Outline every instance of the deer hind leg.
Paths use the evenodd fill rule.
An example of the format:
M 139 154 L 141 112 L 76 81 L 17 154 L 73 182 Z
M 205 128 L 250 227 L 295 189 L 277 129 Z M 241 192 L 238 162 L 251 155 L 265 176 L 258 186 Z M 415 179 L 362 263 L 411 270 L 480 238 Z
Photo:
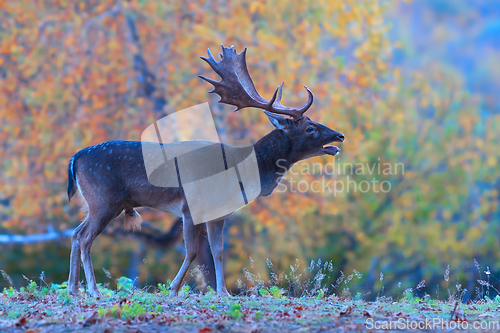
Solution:
M 72 243 L 70 259 L 70 269 L 68 283 L 68 288 L 69 294 L 74 295 L 78 295 L 79 293 L 80 265 L 81 267 L 81 255 L 80 246 L 78 240 L 78 235 L 81 230 L 86 222 L 87 218 L 74 230 L 72 237 Z
M 79 247 L 80 245 L 81 256 L 89 294 L 93 297 L 101 297 L 102 295 L 97 286 L 92 263 L 91 250 L 92 245 L 95 239 L 104 229 L 109 223 L 112 220 L 120 214 L 122 210 L 116 209 L 117 210 L 105 209 L 102 204 L 99 210 L 95 209 L 95 210 L 90 209 L 90 213 L 86 221 L 82 225 L 82 227 L 77 236 Z
M 223 265 L 223 251 L 224 247 L 223 240 L 223 230 L 225 219 L 220 220 L 207 222 L 207 228 L 209 240 L 215 267 L 216 276 L 217 294 L 223 296 L 230 296 L 226 288 Z
M 199 241 L 199 234 L 203 227 L 203 224 L 199 224 L 195 225 L 192 220 L 190 213 L 188 211 L 183 214 L 183 220 L 184 236 L 186 253 L 185 258 L 181 267 L 178 273 L 174 279 L 170 287 L 171 293 L 173 296 L 177 296 L 183 280 L 189 268 L 189 267 L 196 257 L 198 251 Z

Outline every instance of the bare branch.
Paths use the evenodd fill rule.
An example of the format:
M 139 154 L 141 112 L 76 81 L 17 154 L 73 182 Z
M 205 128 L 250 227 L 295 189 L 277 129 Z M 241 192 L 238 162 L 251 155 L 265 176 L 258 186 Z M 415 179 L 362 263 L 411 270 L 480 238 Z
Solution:
M 121 236 L 133 238 L 144 243 L 149 246 L 161 249 L 166 249 L 173 247 L 182 234 L 182 219 L 177 219 L 168 232 L 166 232 L 147 223 L 142 223 L 142 231 L 132 232 L 124 232 L 121 228 L 115 229 L 106 229 L 102 234 L 111 237 Z M 55 241 L 73 236 L 74 229 L 69 229 L 61 231 L 55 231 L 53 227 L 49 225 L 48 232 L 44 234 L 28 235 L 21 235 L 17 234 L 13 235 L 0 234 L 0 244 L 29 244 Z

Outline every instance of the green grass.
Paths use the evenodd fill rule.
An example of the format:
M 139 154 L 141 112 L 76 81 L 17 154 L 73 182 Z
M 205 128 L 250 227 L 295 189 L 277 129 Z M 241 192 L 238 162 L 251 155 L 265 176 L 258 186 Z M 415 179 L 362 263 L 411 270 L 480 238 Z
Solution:
M 117 280 L 117 290 L 112 290 L 99 286 L 104 296 L 99 300 L 91 298 L 82 290 L 82 296 L 76 297 L 68 295 L 66 283 L 40 287 L 33 281 L 29 281 L 27 286 L 19 289 L 7 288 L 0 295 L 0 328 L 16 328 L 55 331 L 84 328 L 101 331 L 110 326 L 117 331 L 164 329 L 207 332 L 225 329 L 240 331 L 269 329 L 283 331 L 295 330 L 300 328 L 317 330 L 340 329 L 350 330 L 364 328 L 369 323 L 382 325 L 389 320 L 395 322 L 437 320 L 453 325 L 468 323 L 471 331 L 473 323 L 497 320 L 500 307 L 500 296 L 493 299 L 486 298 L 466 305 L 452 298 L 448 301 L 433 300 L 428 297 L 421 299 L 408 292 L 398 300 L 381 297 L 375 302 L 325 293 L 323 289 L 316 290 L 314 294 L 297 297 L 286 296 L 286 291 L 276 286 L 267 287 L 263 286 L 256 292 L 241 296 L 219 298 L 211 288 L 204 292 L 194 292 L 186 285 L 176 297 L 170 297 L 167 285 L 160 284 L 151 292 L 133 288 L 132 280 L 124 277 Z
M 380 290 L 374 302 L 362 299 L 371 295 L 349 290 L 354 280 L 361 281 L 363 275 L 355 270 L 350 274 L 335 274 L 332 262 L 312 261 L 309 266 L 301 269 L 298 261 L 286 272 L 275 273 L 272 263 L 268 259 L 267 264 L 270 271 L 270 280 L 266 281 L 259 275 L 244 269 L 245 283 L 239 281 L 240 295 L 231 297 L 219 297 L 211 287 L 204 288 L 199 282 L 201 291 L 186 285 L 182 287 L 177 297 L 172 297 L 169 290 L 171 281 L 142 289 L 135 288 L 133 279 L 125 277 L 115 279 L 105 270 L 107 276 L 116 283 L 116 289 L 109 289 L 107 285 L 97 284 L 104 297 L 93 299 L 80 287 L 82 295 L 77 297 L 68 294 L 67 283 L 47 285 L 42 274 L 40 278 L 42 286 L 26 278 L 27 285 L 18 289 L 12 287 L 6 288 L 0 294 L 0 330 L 17 328 L 26 330 L 58 332 L 84 328 L 91 331 L 103 331 L 107 328 L 117 331 L 162 331 L 166 330 L 203 332 L 220 331 L 262 331 L 323 330 L 395 329 L 416 328 L 409 325 L 426 325 L 430 322 L 436 329 L 460 328 L 464 331 L 473 331 L 478 327 L 500 330 L 498 315 L 500 311 L 500 296 L 490 299 L 490 291 L 499 292 L 489 281 L 478 280 L 475 301 L 463 301 L 466 290 L 457 282 L 453 291 L 447 288 L 448 296 L 447 300 L 432 299 L 427 293 L 423 293 L 426 281 L 422 281 L 414 288 L 408 288 L 395 298 L 384 296 L 384 275 L 380 274 Z M 444 274 L 445 285 L 449 285 L 449 267 Z M 10 277 L 2 271 L 5 280 L 10 283 Z M 201 275 L 201 270 L 194 268 L 193 272 Z

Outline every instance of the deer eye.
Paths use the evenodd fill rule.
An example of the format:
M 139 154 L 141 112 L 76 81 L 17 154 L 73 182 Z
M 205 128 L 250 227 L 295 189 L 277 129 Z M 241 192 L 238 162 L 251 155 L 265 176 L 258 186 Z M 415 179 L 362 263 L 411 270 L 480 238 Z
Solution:
M 314 131 L 314 128 L 311 126 L 307 128 L 306 131 L 308 133 L 310 133 Z

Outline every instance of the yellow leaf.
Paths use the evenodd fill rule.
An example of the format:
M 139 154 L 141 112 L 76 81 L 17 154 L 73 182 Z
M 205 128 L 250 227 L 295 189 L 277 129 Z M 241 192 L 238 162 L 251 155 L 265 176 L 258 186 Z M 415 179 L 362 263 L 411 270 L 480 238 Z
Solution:
M 386 69 L 387 68 L 386 64 L 381 62 L 377 62 L 377 70 L 382 71 Z
M 482 147 L 483 149 L 484 144 L 483 140 L 479 139 L 477 139 L 476 142 L 476 146 L 481 149 Z
M 259 12 L 260 4 L 258 1 L 255 1 L 251 3 L 249 10 L 251 14 L 253 14 L 257 12 Z
M 421 100 L 420 104 L 422 108 L 426 108 L 429 104 L 429 102 L 428 98 L 424 97 Z
M 363 87 L 364 87 L 368 85 L 368 78 L 365 76 L 363 76 L 358 78 L 358 84 Z
M 114 39 L 109 42 L 109 49 L 113 51 L 115 50 L 119 50 L 120 48 L 120 43 L 116 40 Z
M 73 45 L 75 41 L 75 37 L 73 36 L 68 37 L 64 42 L 64 45 L 67 46 L 71 46 Z
M 63 79 L 62 81 L 67 84 L 70 85 L 74 83 L 74 81 L 73 77 L 68 76 L 64 78 Z
M 400 78 L 401 72 L 399 68 L 396 68 L 394 71 L 394 76 L 398 81 Z

